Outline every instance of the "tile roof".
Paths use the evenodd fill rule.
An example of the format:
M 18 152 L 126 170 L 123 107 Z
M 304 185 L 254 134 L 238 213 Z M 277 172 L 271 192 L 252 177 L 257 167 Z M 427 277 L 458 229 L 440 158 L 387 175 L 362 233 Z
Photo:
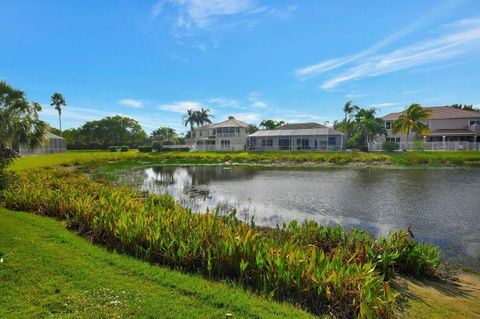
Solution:
M 232 118 L 221 122 L 213 124 L 211 124 L 196 128 L 194 129 L 218 128 L 227 127 L 248 127 L 248 124 L 242 121 L 238 120 L 234 118 Z
M 434 120 L 441 119 L 446 119 L 469 118 L 480 118 L 480 112 L 461 110 L 463 109 L 458 109 L 446 106 L 438 106 L 434 107 L 426 107 L 424 108 L 432 110 L 431 114 L 430 119 Z M 396 120 L 404 111 L 398 112 L 388 114 L 383 117 L 383 120 Z

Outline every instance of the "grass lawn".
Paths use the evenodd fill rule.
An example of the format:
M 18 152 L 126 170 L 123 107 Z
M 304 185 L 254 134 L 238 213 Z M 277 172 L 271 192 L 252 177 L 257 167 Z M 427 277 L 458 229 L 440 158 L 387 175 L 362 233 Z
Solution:
M 66 318 L 224 318 L 226 313 L 232 313 L 234 318 L 314 318 L 310 315 L 290 305 L 274 302 L 247 292 L 240 288 L 224 283 L 210 281 L 197 276 L 188 275 L 158 266 L 153 266 L 129 257 L 110 252 L 100 247 L 95 246 L 65 229 L 61 223 L 53 219 L 32 214 L 11 211 L 0 208 L 0 253 L 3 253 L 3 261 L 0 265 L 0 318 L 41 318 L 45 317 Z
M 88 164 L 96 164 L 100 162 L 130 159 L 146 160 L 164 164 L 215 164 L 229 162 L 256 164 L 285 164 L 289 166 L 300 166 L 304 164 L 322 165 L 326 164 L 337 165 L 354 164 L 379 165 L 392 165 L 413 167 L 417 166 L 421 167 L 428 166 L 436 167 L 451 166 L 469 166 L 480 167 L 480 151 L 448 152 L 401 152 L 379 153 L 347 152 L 330 152 L 326 153 L 318 152 L 173 152 L 151 153 L 139 153 L 136 149 L 128 152 L 122 153 L 103 151 L 69 151 L 64 154 L 43 155 L 24 157 L 15 160 L 11 168 L 17 170 L 57 165 Z

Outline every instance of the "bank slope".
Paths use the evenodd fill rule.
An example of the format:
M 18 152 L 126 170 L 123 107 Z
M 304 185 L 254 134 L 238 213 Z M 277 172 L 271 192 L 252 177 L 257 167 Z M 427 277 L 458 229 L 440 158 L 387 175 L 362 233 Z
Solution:
M 88 242 L 65 229 L 60 222 L 49 218 L 18 212 L 14 212 L 0 208 L 0 252 L 4 261 L 0 265 L 0 318 L 37 318 L 50 316 L 64 318 L 223 318 L 228 313 L 232 313 L 235 318 L 313 318 L 313 316 L 290 305 L 269 301 L 228 284 L 209 281 L 197 276 L 188 275 L 107 251 Z

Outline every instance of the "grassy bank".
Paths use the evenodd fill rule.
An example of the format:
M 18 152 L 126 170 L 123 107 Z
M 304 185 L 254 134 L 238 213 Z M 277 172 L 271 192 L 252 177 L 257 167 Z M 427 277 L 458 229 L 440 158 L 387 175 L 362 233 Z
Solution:
M 347 152 L 331 152 L 327 153 L 311 152 L 182 152 L 140 153 L 135 150 L 123 153 L 115 153 L 100 151 L 70 151 L 65 154 L 43 155 L 19 158 L 12 164 L 12 169 L 17 170 L 58 165 L 95 164 L 103 162 L 136 159 L 140 161 L 144 160 L 160 164 L 217 164 L 226 162 L 244 164 L 291 166 L 341 166 L 356 165 L 422 167 L 480 167 L 480 152 L 476 151 L 464 152 L 404 152 L 382 153 Z
M 32 214 L 10 211 L 0 208 L 0 250 L 3 260 L 0 264 L 0 318 L 43 318 L 47 317 L 64 318 L 224 318 L 226 313 L 232 313 L 234 318 L 313 318 L 313 316 L 290 305 L 277 303 L 247 292 L 243 289 L 224 283 L 209 281 L 197 276 L 184 274 L 111 252 L 96 246 L 68 231 L 58 221 Z
M 357 230 L 347 232 L 339 227 L 326 227 L 311 223 L 300 226 L 294 222 L 279 229 L 258 229 L 238 221 L 232 216 L 222 217 L 211 214 L 195 214 L 177 204 L 168 196 L 152 196 L 143 201 L 138 193 L 127 187 L 117 187 L 95 182 L 81 175 L 58 169 L 38 169 L 18 173 L 13 185 L 3 193 L 3 199 L 7 208 L 31 211 L 67 220 L 68 227 L 78 230 L 96 242 L 143 259 L 213 278 L 227 278 L 267 296 L 297 303 L 317 314 L 334 313 L 340 316 L 387 317 L 393 315 L 397 295 L 391 290 L 387 278 L 397 272 L 420 276 L 434 274 L 439 264 L 438 251 L 434 247 L 414 241 L 405 233 L 394 233 L 389 237 L 376 240 L 365 232 Z

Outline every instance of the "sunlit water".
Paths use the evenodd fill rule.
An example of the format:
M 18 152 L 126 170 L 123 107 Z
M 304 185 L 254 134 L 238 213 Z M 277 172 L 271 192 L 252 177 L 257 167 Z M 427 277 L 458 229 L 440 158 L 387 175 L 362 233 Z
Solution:
M 468 169 L 433 169 L 429 170 L 411 169 L 293 170 L 211 166 L 193 166 L 189 167 L 157 167 L 131 171 L 121 175 L 120 181 L 137 187 L 143 191 L 153 193 L 170 194 L 182 204 L 200 212 L 218 208 L 223 213 L 236 209 L 238 218 L 249 221 L 253 218 L 258 225 L 274 225 L 295 220 L 314 220 L 323 224 L 337 224 L 365 229 L 378 236 L 400 228 L 406 228 L 411 222 L 416 238 L 439 245 L 446 259 L 468 266 L 480 267 L 480 170 Z

